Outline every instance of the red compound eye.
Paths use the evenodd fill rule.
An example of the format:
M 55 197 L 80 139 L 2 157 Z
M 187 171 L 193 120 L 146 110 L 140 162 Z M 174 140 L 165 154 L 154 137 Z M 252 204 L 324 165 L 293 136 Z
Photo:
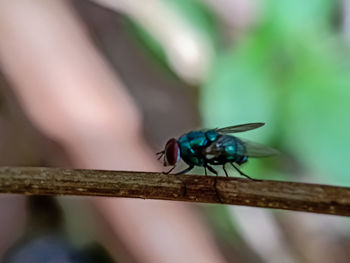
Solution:
M 165 157 L 164 166 L 172 165 L 172 166 L 176 164 L 180 157 L 180 152 L 178 143 L 176 139 L 172 138 L 167 143 L 165 147 Z

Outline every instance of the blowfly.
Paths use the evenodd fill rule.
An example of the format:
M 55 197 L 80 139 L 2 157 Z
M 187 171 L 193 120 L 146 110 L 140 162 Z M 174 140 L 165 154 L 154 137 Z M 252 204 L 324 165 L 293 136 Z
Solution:
M 250 123 L 208 130 L 192 131 L 183 135 L 178 139 L 173 138 L 169 139 L 165 146 L 164 150 L 157 153 L 159 161 L 163 156 L 163 166 L 173 166 L 170 170 L 164 173 L 168 174 L 176 167 L 176 163 L 182 158 L 184 162 L 190 165 L 185 169 L 175 174 L 184 174 L 190 171 L 196 166 L 204 167 L 205 175 L 207 175 L 207 169 L 211 172 L 217 175 L 217 171 L 211 165 L 221 165 L 227 177 L 228 175 L 225 166 L 229 162 L 241 175 L 253 180 L 254 179 L 245 174 L 237 167 L 247 162 L 249 157 L 259 158 L 260 157 L 266 157 L 278 154 L 278 151 L 270 147 L 245 140 L 230 134 L 237 133 L 255 129 L 264 125 L 264 123 Z

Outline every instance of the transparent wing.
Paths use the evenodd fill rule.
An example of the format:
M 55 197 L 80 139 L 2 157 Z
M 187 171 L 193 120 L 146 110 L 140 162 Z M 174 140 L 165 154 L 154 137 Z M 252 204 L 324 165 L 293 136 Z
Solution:
M 236 146 L 237 144 L 237 140 L 239 140 L 239 139 L 233 136 L 227 135 L 221 135 L 217 140 L 212 143 L 207 147 L 203 150 L 203 151 L 207 158 L 208 158 L 209 155 L 212 159 L 213 158 L 217 157 L 223 154 L 225 154 L 226 147 L 234 145 Z M 241 144 L 243 148 L 244 148 L 243 144 Z
M 266 123 L 246 123 L 248 124 L 243 124 L 232 126 L 221 128 L 215 129 L 216 132 L 225 133 L 235 133 L 242 132 L 255 129 L 260 127 L 264 125 Z
M 243 143 L 245 147 L 244 152 L 245 150 L 245 153 L 248 157 L 253 157 L 257 158 L 262 157 L 267 157 L 277 155 L 281 153 L 281 152 L 271 147 L 257 143 L 249 141 L 245 139 L 239 138 Z M 241 154 L 245 154 L 243 153 L 241 153 Z
M 281 153 L 277 150 L 268 146 L 249 141 L 245 139 L 240 138 L 233 136 L 226 135 L 222 135 L 218 140 L 214 142 L 204 150 L 204 154 L 209 157 L 214 158 L 219 156 L 227 150 L 226 146 L 235 146 L 235 151 L 234 149 L 235 154 L 239 155 L 258 158 L 261 157 L 267 157 L 279 154 Z

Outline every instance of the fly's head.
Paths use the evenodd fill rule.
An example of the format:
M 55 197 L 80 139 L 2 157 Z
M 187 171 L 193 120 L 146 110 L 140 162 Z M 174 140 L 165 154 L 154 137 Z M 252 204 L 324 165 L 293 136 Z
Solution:
M 165 149 L 162 151 L 157 153 L 158 156 L 159 154 L 158 160 L 164 157 L 163 160 L 163 165 L 166 166 L 174 166 L 180 158 L 180 150 L 179 145 L 176 139 L 175 138 L 171 138 L 166 144 Z

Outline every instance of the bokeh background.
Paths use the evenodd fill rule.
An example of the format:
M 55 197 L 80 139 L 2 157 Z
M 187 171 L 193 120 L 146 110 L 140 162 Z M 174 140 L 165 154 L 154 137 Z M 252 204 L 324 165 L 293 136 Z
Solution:
M 241 136 L 273 147 L 283 152 L 280 156 L 268 159 L 250 160 L 243 168 L 251 177 L 350 186 L 349 168 L 350 154 L 350 1 L 302 0 L 273 0 L 176 0 L 118 1 L 106 0 L 84 1 L 14 1 L 0 2 L 0 165 L 18 165 L 161 171 L 161 166 L 155 160 L 154 152 L 161 150 L 168 138 L 177 137 L 192 129 L 221 127 L 250 122 L 265 122 L 266 126 Z M 55 198 L 10 196 L 2 195 L 0 199 L 0 258 L 5 262 L 286 262 L 350 262 L 350 221 L 340 217 L 232 206 L 178 204 L 166 202 L 63 197 Z M 194 173 L 204 173 L 200 168 Z

